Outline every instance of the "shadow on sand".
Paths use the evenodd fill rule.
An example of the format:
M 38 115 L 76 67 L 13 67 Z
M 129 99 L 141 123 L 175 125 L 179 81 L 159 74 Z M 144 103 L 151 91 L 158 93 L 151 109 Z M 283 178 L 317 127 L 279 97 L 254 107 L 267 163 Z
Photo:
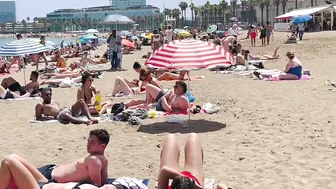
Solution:
M 195 132 L 196 133 L 201 133 L 217 131 L 225 128 L 227 124 L 223 123 L 215 122 L 202 119 L 203 120 L 189 120 L 189 126 L 186 120 L 184 124 L 179 124 L 173 123 L 175 124 L 165 122 L 161 122 L 145 125 L 140 126 L 138 130 L 138 132 L 142 132 L 150 134 L 171 133 L 179 133 L 183 134 Z

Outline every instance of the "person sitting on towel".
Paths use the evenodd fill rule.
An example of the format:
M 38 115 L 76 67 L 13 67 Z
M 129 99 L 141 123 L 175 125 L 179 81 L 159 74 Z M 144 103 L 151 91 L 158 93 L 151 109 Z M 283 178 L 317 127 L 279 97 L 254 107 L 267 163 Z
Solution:
M 289 60 L 288 61 L 285 68 L 281 74 L 278 77 L 279 80 L 297 80 L 301 79 L 302 73 L 302 65 L 300 60 L 296 57 L 295 56 L 293 52 L 288 51 L 286 55 Z M 265 78 L 258 72 L 254 72 L 254 74 L 257 78 L 261 79 Z
M 137 105 L 133 106 L 132 105 L 136 101 L 132 101 L 125 106 L 129 108 L 129 109 L 133 109 L 142 108 L 149 110 L 153 105 L 157 111 L 161 111 L 173 113 L 184 113 L 188 111 L 189 104 L 187 96 L 185 95 L 187 91 L 187 84 L 183 81 L 176 81 L 174 87 L 173 85 L 173 90 L 167 92 L 157 87 L 150 84 L 149 83 L 146 87 L 146 100 L 144 104 Z
M 12 77 L 4 78 L 1 83 L 1 86 L 5 89 L 7 89 L 20 95 L 23 95 L 27 93 L 28 92 L 32 94 L 32 93 L 38 89 L 39 89 L 39 84 L 38 80 L 39 76 L 38 72 L 34 71 L 32 71 L 30 75 L 30 78 L 31 82 L 24 86 L 23 86 L 13 78 Z
M 63 189 L 67 188 L 78 189 L 98 189 L 98 186 L 102 186 L 107 183 L 108 175 L 107 168 L 108 164 L 108 160 L 104 152 L 110 140 L 109 133 L 104 129 L 96 129 L 90 131 L 87 143 L 87 152 L 90 154 L 85 157 L 79 159 L 71 163 L 57 166 L 55 165 L 47 165 L 37 169 L 33 165 L 23 158 L 15 154 L 9 155 L 2 160 L 0 172 L 1 186 L 5 188 L 36 189 L 36 188 L 45 189 L 49 188 L 56 189 Z M 117 187 L 110 187 L 113 185 L 105 185 L 112 189 L 121 189 Z M 15 181 L 12 184 L 11 181 Z
M 58 104 L 52 101 L 52 92 L 51 88 L 45 88 L 41 89 L 41 98 L 43 99 L 43 103 L 40 103 L 35 106 L 35 112 L 36 120 L 40 121 L 44 121 L 56 119 L 61 123 L 66 124 L 70 123 L 77 124 L 85 124 L 89 125 L 93 124 L 98 123 L 98 120 L 94 119 L 90 114 L 88 108 L 88 107 L 83 100 L 79 100 L 70 108 L 65 108 L 61 109 Z M 87 119 L 82 119 L 78 117 L 81 115 L 83 115 L 87 117 Z

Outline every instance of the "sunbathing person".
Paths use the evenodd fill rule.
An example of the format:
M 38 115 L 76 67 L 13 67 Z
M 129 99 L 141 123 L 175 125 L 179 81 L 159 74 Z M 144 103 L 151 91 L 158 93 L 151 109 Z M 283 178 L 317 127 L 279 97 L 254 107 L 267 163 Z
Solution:
M 24 98 L 30 97 L 30 93 L 27 92 L 27 93 L 23 95 L 19 95 L 13 92 L 9 91 L 8 91 L 1 86 L 0 87 L 0 100 L 3 99 L 9 99 Z
M 35 112 L 36 120 L 40 121 L 44 121 L 57 119 L 60 123 L 66 124 L 70 123 L 77 124 L 83 124 L 92 125 L 90 124 L 98 123 L 98 121 L 91 116 L 86 105 L 83 100 L 79 100 L 70 108 L 65 108 L 61 109 L 58 104 L 57 104 L 51 100 L 52 95 L 52 91 L 51 88 L 44 88 L 42 89 L 41 90 L 41 98 L 43 99 L 43 103 L 41 105 L 40 103 L 35 106 Z M 79 118 L 80 114 L 86 116 L 88 120 Z
M 183 113 L 187 112 L 189 104 L 188 99 L 185 94 L 186 94 L 187 90 L 187 85 L 185 82 L 181 81 L 176 81 L 174 87 L 175 88 L 171 91 L 165 92 L 165 91 L 155 86 L 148 84 L 146 87 L 146 102 L 143 104 L 137 105 L 133 105 L 135 101 L 132 101 L 125 106 L 129 108 L 130 109 L 143 108 L 149 110 L 153 105 L 157 111 L 161 111 L 173 113 Z
M 295 31 L 293 31 L 289 37 L 287 34 L 288 39 L 283 43 L 287 44 L 292 44 L 297 43 L 297 37 L 295 33 Z
M 6 188 L 35 189 L 39 188 L 44 189 L 97 189 L 96 185 L 101 186 L 106 183 L 108 174 L 107 171 L 108 160 L 104 153 L 106 147 L 109 141 L 109 133 L 103 129 L 97 129 L 92 131 L 91 129 L 87 143 L 87 150 L 89 155 L 71 163 L 66 165 L 62 165 L 58 166 L 54 165 L 47 165 L 38 169 L 37 169 L 26 160 L 19 156 L 14 154 L 8 156 L 1 162 L 0 181 L 0 186 Z M 89 185 L 84 183 L 92 183 Z M 74 182 L 80 182 L 78 184 Z
M 297 80 L 301 79 L 302 73 L 302 65 L 300 60 L 296 57 L 295 56 L 293 52 L 288 51 L 286 55 L 287 56 L 289 60 L 284 70 L 283 71 L 278 77 L 279 80 Z M 262 79 L 264 79 L 264 77 L 271 77 L 268 75 L 263 75 L 258 72 L 254 72 L 254 74 L 257 78 Z
M 188 138 L 185 144 L 184 150 L 185 162 L 184 167 L 181 169 L 179 165 L 180 151 L 179 143 L 177 137 L 170 133 L 163 143 L 160 158 L 160 168 L 158 176 L 158 189 L 200 189 L 204 188 L 204 180 L 205 180 L 203 164 L 204 162 L 204 155 L 202 145 L 199 137 L 196 133 L 191 133 Z M 171 184 L 168 183 L 172 180 Z
M 77 94 L 77 100 L 83 100 L 86 104 L 88 107 L 89 111 L 91 115 L 97 115 L 98 113 L 98 112 L 95 106 L 99 104 L 95 101 L 92 105 L 92 101 L 93 95 L 96 95 L 98 91 L 96 89 L 92 84 L 94 80 L 92 75 L 88 72 L 84 72 L 82 75 L 82 82 L 81 80 L 82 86 L 78 89 Z
M 125 78 L 124 80 L 128 86 L 132 88 L 134 87 L 138 87 L 139 85 L 139 80 L 137 79 L 129 80 L 131 79 Z M 139 74 L 140 72 L 141 66 L 139 62 L 134 62 L 133 66 L 133 70 Z
M 237 49 L 233 48 L 231 51 L 232 56 L 236 57 L 235 58 L 235 64 L 233 65 L 244 65 L 246 64 L 246 60 L 243 55 L 239 54 Z
M 10 73 L 11 63 L 7 62 L 3 60 L 1 60 L 0 63 L 0 73 Z
M 31 82 L 24 86 L 23 86 L 13 78 L 12 77 L 4 78 L 1 83 L 1 86 L 5 89 L 7 89 L 13 92 L 17 92 L 17 94 L 23 95 L 27 93 L 28 92 L 32 94 L 35 90 L 39 89 L 39 84 L 38 79 L 39 75 L 38 72 L 34 71 L 32 71 L 30 77 Z
M 274 51 L 273 55 L 261 55 L 263 56 L 253 55 L 249 54 L 250 52 L 245 50 L 245 54 L 246 52 L 248 55 L 249 60 L 270 60 L 279 59 L 280 55 L 277 54 L 277 52 L 279 48 L 278 46 Z
M 59 51 L 56 51 L 55 54 L 56 62 L 57 60 L 56 67 L 59 68 L 66 68 L 66 64 L 67 66 L 65 58 L 63 57 Z
M 85 68 L 86 66 L 87 68 L 87 64 L 101 64 L 101 62 L 99 61 L 95 61 L 92 59 L 88 57 L 88 52 L 84 52 L 82 57 L 79 63 L 77 63 L 78 65 Z

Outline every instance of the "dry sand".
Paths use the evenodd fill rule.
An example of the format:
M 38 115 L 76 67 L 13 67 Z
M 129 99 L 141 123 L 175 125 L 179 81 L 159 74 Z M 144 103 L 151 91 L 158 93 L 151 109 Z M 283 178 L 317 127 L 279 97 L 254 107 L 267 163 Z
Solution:
M 1 118 L 0 131 L 0 158 L 13 152 L 21 155 L 38 167 L 52 162 L 57 164 L 71 162 L 82 156 L 86 156 L 86 140 L 90 129 L 97 128 L 106 128 L 111 134 L 111 140 L 106 151 L 109 157 L 109 173 L 110 177 L 131 176 L 151 179 L 150 188 L 154 188 L 156 184 L 159 163 L 160 145 L 168 133 L 180 133 L 181 145 L 186 141 L 187 133 L 194 132 L 199 133 L 203 142 L 205 154 L 205 173 L 207 178 L 215 178 L 217 182 L 223 183 L 235 188 L 272 188 L 276 189 L 291 188 L 336 188 L 335 176 L 336 172 L 336 143 L 334 127 L 336 122 L 334 114 L 336 110 L 335 89 L 325 86 L 325 79 L 336 80 L 335 72 L 336 68 L 334 53 L 336 49 L 336 32 L 318 32 L 316 33 L 306 33 L 301 44 L 291 45 L 284 45 L 283 41 L 288 33 L 275 33 L 275 39 L 270 46 L 250 48 L 249 40 L 241 42 L 244 49 L 248 49 L 254 54 L 272 54 L 275 47 L 280 46 L 279 53 L 282 57 L 278 60 L 265 62 L 268 68 L 283 69 L 286 63 L 285 52 L 291 49 L 302 61 L 304 68 L 310 70 L 315 79 L 308 81 L 292 81 L 270 82 L 219 74 L 205 70 L 192 72 L 192 75 L 205 75 L 206 79 L 191 82 L 192 93 L 197 97 L 196 105 L 211 102 L 217 104 L 221 107 L 220 113 L 212 115 L 193 115 L 190 126 L 186 128 L 179 125 L 173 125 L 165 123 L 165 119 L 146 120 L 145 125 L 141 126 L 128 126 L 122 123 L 106 123 L 92 126 L 78 125 L 44 124 L 33 124 L 28 121 L 34 118 L 34 107 L 37 101 L 0 102 Z M 123 65 L 129 69 L 124 72 L 108 72 L 103 79 L 95 80 L 94 84 L 106 95 L 111 92 L 114 79 L 118 76 L 125 77 L 138 78 L 131 68 L 135 58 L 145 54 L 146 50 L 130 55 L 124 55 Z M 69 89 L 53 89 L 53 98 L 63 106 L 69 106 L 75 102 L 76 87 Z M 20 81 L 23 81 L 22 73 L 12 75 Z M 172 82 L 162 82 L 166 88 L 173 86 Z M 127 101 L 127 98 L 116 98 L 114 102 Z

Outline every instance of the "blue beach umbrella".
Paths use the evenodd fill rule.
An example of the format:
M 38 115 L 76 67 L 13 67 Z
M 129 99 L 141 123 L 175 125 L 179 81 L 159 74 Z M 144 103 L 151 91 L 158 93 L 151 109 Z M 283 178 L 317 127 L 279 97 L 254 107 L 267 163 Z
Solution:
M 312 16 L 310 15 L 304 15 L 300 16 L 294 17 L 294 24 L 298 24 L 307 22 L 312 19 Z

